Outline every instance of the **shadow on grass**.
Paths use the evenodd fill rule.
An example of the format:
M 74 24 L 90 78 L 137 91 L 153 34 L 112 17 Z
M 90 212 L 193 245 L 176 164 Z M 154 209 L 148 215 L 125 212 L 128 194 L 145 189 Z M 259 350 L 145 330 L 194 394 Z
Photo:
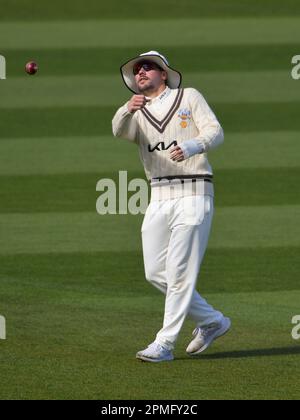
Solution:
M 276 356 L 295 355 L 300 354 L 300 343 L 298 346 L 277 348 L 262 349 L 244 350 L 239 350 L 227 352 L 223 352 L 214 354 L 208 354 L 191 357 L 185 360 L 197 359 L 196 358 L 207 360 L 211 360 L 233 358 L 233 359 L 246 358 L 261 357 Z M 184 360 L 183 358 L 179 358 L 178 360 Z

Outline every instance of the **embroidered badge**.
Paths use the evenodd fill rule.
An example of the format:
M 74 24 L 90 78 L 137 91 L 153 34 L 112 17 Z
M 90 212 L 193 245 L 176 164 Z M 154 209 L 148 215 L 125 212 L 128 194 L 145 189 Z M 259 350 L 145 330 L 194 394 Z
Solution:
M 181 109 L 178 114 L 178 116 L 181 120 L 180 124 L 182 128 L 187 128 L 188 125 L 191 118 L 191 111 L 190 111 L 187 109 Z

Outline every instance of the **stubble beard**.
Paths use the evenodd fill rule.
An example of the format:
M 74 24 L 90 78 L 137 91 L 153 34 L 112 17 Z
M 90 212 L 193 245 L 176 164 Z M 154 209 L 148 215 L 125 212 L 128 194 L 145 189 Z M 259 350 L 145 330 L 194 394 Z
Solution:
M 150 80 L 146 81 L 141 87 L 140 83 L 138 86 L 140 92 L 143 93 L 148 91 L 152 91 L 155 87 L 154 86 Z

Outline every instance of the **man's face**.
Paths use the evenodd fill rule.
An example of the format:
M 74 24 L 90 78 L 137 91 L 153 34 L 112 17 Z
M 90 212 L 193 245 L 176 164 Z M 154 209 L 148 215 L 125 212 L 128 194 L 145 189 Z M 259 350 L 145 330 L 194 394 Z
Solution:
M 133 70 L 135 76 L 135 80 L 139 90 L 141 93 L 150 90 L 154 90 L 158 88 L 163 84 L 165 84 L 167 77 L 167 73 L 159 67 L 156 63 L 146 60 L 138 62 L 134 67 Z

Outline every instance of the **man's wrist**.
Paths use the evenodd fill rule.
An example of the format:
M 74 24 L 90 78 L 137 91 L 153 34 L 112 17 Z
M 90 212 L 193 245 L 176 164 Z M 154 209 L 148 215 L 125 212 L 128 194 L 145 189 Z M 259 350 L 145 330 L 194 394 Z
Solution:
M 132 115 L 136 112 L 132 110 L 130 110 L 130 107 L 129 102 L 127 102 L 124 107 L 124 115 L 123 113 L 124 117 L 126 115 Z
M 187 159 L 197 154 L 200 154 L 204 152 L 204 146 L 198 141 L 194 139 L 193 139 L 182 142 L 180 145 L 179 145 L 183 153 L 184 157 L 184 159 Z

